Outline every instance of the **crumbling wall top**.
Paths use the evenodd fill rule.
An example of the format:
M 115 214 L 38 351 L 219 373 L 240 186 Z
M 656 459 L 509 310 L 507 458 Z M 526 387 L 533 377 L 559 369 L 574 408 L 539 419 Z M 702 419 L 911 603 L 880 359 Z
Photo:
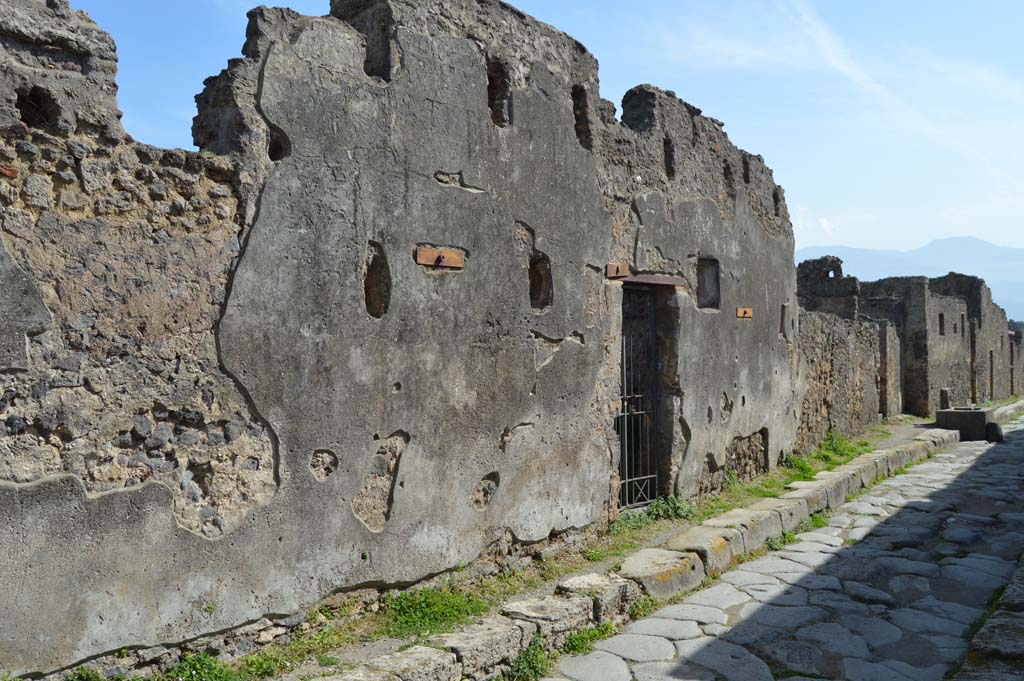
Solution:
M 125 136 L 116 102 L 117 87 L 115 81 L 117 59 L 114 41 L 93 22 L 85 12 L 72 10 L 66 0 L 21 0 L 1 3 L 0 20 L 0 58 L 7 67 L 0 72 L 0 129 L 22 126 L 42 129 L 61 135 L 84 134 L 118 140 Z

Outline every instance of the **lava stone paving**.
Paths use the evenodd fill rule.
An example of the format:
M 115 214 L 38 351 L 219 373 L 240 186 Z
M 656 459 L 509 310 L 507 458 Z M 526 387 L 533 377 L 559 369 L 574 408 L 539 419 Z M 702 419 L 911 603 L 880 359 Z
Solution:
M 939 681 L 966 657 L 972 625 L 982 617 L 995 591 L 1006 584 L 1024 547 L 1024 419 L 1007 426 L 1006 444 L 964 443 L 877 485 L 840 507 L 828 520 L 828 525 L 797 536 L 798 541 L 737 566 L 708 587 L 627 626 L 621 634 L 597 643 L 593 654 L 560 659 L 556 675 L 578 681 L 759 681 L 829 679 L 856 681 Z

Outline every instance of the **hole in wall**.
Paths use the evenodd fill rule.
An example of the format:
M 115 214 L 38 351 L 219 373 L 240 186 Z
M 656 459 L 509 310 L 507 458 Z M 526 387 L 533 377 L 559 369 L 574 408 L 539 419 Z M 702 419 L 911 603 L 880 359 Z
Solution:
M 535 250 L 530 259 L 529 270 L 529 283 L 531 307 L 536 310 L 541 310 L 551 306 L 553 302 L 553 284 L 550 259 L 543 252 Z
M 395 382 L 392 386 L 392 390 L 394 393 L 398 393 L 402 390 L 402 386 L 401 382 Z
M 589 97 L 586 88 L 580 85 L 577 85 L 572 88 L 571 95 L 572 93 L 573 112 L 575 120 L 575 132 L 580 145 L 587 150 L 593 150 L 593 134 L 590 122 L 590 114 Z
M 387 312 L 389 307 L 391 294 L 391 278 L 389 265 L 382 246 L 378 242 L 370 241 L 368 245 L 368 252 L 363 276 L 365 307 L 371 317 L 378 319 L 383 317 Z
M 376 452 L 370 459 L 369 468 L 363 480 L 359 491 L 352 503 L 353 514 L 364 524 L 369 531 L 376 534 L 384 531 L 385 526 L 390 517 L 394 502 L 394 493 L 402 455 L 406 446 L 411 438 L 405 431 L 397 431 L 385 439 L 377 441 Z
M 727 193 L 734 196 L 736 192 L 734 174 L 731 163 L 726 160 L 723 164 L 723 175 Z
M 750 183 L 750 163 L 749 158 L 745 154 L 742 158 L 742 167 L 743 181 L 746 185 Z
M 697 299 L 698 307 L 702 309 L 720 309 L 721 305 L 720 278 L 720 265 L 718 260 L 710 258 L 699 258 L 697 266 Z
M 479 511 L 484 511 L 490 503 L 500 484 L 500 476 L 498 472 L 494 471 L 484 476 L 477 485 L 471 498 L 474 507 Z
M 319 449 L 313 452 L 310 462 L 310 469 L 315 479 L 322 482 L 332 475 L 337 471 L 339 464 L 337 456 L 332 451 L 324 449 Z
M 268 155 L 271 161 L 278 162 L 286 158 L 291 155 L 291 142 L 287 135 L 276 125 L 270 124 L 268 132 Z
M 779 334 L 788 340 L 788 334 L 786 326 L 786 322 L 788 307 L 786 304 L 782 304 L 780 310 L 780 321 Z
M 777 186 L 773 191 L 774 213 L 775 217 L 781 217 L 781 213 L 782 197 L 780 189 Z
M 488 102 L 493 123 L 499 127 L 508 127 L 512 122 L 512 109 L 511 80 L 507 64 L 498 57 L 487 56 Z
M 676 176 L 675 144 L 671 138 L 666 136 L 663 142 L 663 158 L 666 175 L 669 180 L 674 180 Z
M 939 313 L 938 318 L 939 336 L 946 336 L 945 317 L 943 313 Z
M 50 130 L 56 129 L 61 113 L 59 105 L 49 92 L 38 86 L 35 86 L 28 90 L 21 90 L 17 91 L 16 106 L 19 112 L 21 121 L 30 128 L 36 128 Z

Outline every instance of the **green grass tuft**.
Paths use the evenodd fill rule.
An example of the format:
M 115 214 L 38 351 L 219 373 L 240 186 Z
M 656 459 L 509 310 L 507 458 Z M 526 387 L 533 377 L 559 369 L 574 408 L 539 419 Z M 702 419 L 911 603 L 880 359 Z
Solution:
M 445 589 L 427 588 L 404 592 L 387 598 L 384 604 L 384 611 L 392 618 L 387 628 L 389 635 L 401 638 L 441 632 L 464 623 L 472 617 L 484 614 L 489 610 L 489 604 L 473 594 Z
M 586 654 L 592 651 L 594 642 L 613 636 L 616 632 L 616 628 L 612 622 L 606 622 L 594 627 L 590 627 L 570 633 L 567 637 L 561 649 L 563 653 L 574 655 L 579 655 Z
M 524 650 L 512 661 L 509 672 L 505 676 L 506 681 L 538 681 L 547 675 L 553 664 L 554 658 L 552 654 L 548 649 L 542 637 L 535 635 L 528 647 Z

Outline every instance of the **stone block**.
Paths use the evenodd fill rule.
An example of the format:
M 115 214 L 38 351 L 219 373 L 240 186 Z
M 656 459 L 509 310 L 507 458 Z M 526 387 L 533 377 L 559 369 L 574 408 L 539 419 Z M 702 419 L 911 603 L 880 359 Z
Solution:
M 371 669 L 389 674 L 403 681 L 460 681 L 462 674 L 462 664 L 457 661 L 455 654 L 424 646 L 414 646 L 402 651 L 376 658 L 368 664 Z M 386 677 L 371 677 L 366 677 L 366 681 L 388 681 Z
M 1005 611 L 999 611 L 989 617 L 971 642 L 972 649 L 982 656 L 1024 660 L 1024 613 Z
M 328 677 L 323 681 L 403 681 L 399 677 L 382 670 L 365 667 L 358 667 L 353 669 L 347 670 L 338 675 L 333 675 Z
M 486 678 L 494 667 L 511 662 L 528 644 L 529 640 L 524 640 L 524 633 L 513 620 L 500 616 L 490 616 L 482 622 L 468 627 L 459 632 L 435 636 L 428 642 L 433 646 L 449 650 L 463 666 L 462 672 L 463 676 L 471 679 Z
M 744 553 L 744 545 L 741 533 L 736 529 L 705 526 L 699 526 L 690 528 L 674 537 L 666 544 L 666 548 L 673 551 L 695 553 L 702 559 L 706 574 L 715 575 L 720 574 L 728 569 L 733 559 L 741 557 Z
M 799 524 L 809 516 L 807 504 L 805 500 L 797 498 L 784 499 L 780 498 L 770 498 L 759 501 L 747 508 L 751 511 L 775 511 L 779 516 L 783 530 L 795 530 Z
M 696 587 L 701 583 L 705 575 L 704 566 L 698 554 L 654 549 L 642 549 L 629 557 L 624 561 L 620 572 L 623 577 L 639 582 L 651 596 L 659 600 L 665 600 Z
M 594 607 L 593 614 L 594 621 L 599 624 L 608 621 L 613 621 L 625 615 L 642 593 L 637 583 L 613 574 L 590 573 L 567 578 L 557 585 L 555 592 L 573 594 L 592 598 Z
M 594 607 L 592 597 L 569 595 L 541 597 L 505 604 L 502 609 L 502 614 L 513 619 L 529 622 L 537 626 L 538 633 L 554 646 L 560 646 L 564 641 L 567 634 L 573 631 L 592 624 Z
M 782 499 L 802 499 L 807 506 L 808 513 L 812 514 L 819 512 L 828 508 L 828 501 L 826 492 L 823 485 L 811 483 L 808 486 L 795 488 L 781 496 Z M 789 486 L 794 487 L 798 483 L 794 483 Z
M 752 511 L 744 509 L 735 509 L 716 517 L 703 522 L 703 526 L 731 528 L 737 529 L 742 535 L 745 553 L 761 548 L 767 539 L 782 535 L 782 523 L 779 514 L 774 511 Z

